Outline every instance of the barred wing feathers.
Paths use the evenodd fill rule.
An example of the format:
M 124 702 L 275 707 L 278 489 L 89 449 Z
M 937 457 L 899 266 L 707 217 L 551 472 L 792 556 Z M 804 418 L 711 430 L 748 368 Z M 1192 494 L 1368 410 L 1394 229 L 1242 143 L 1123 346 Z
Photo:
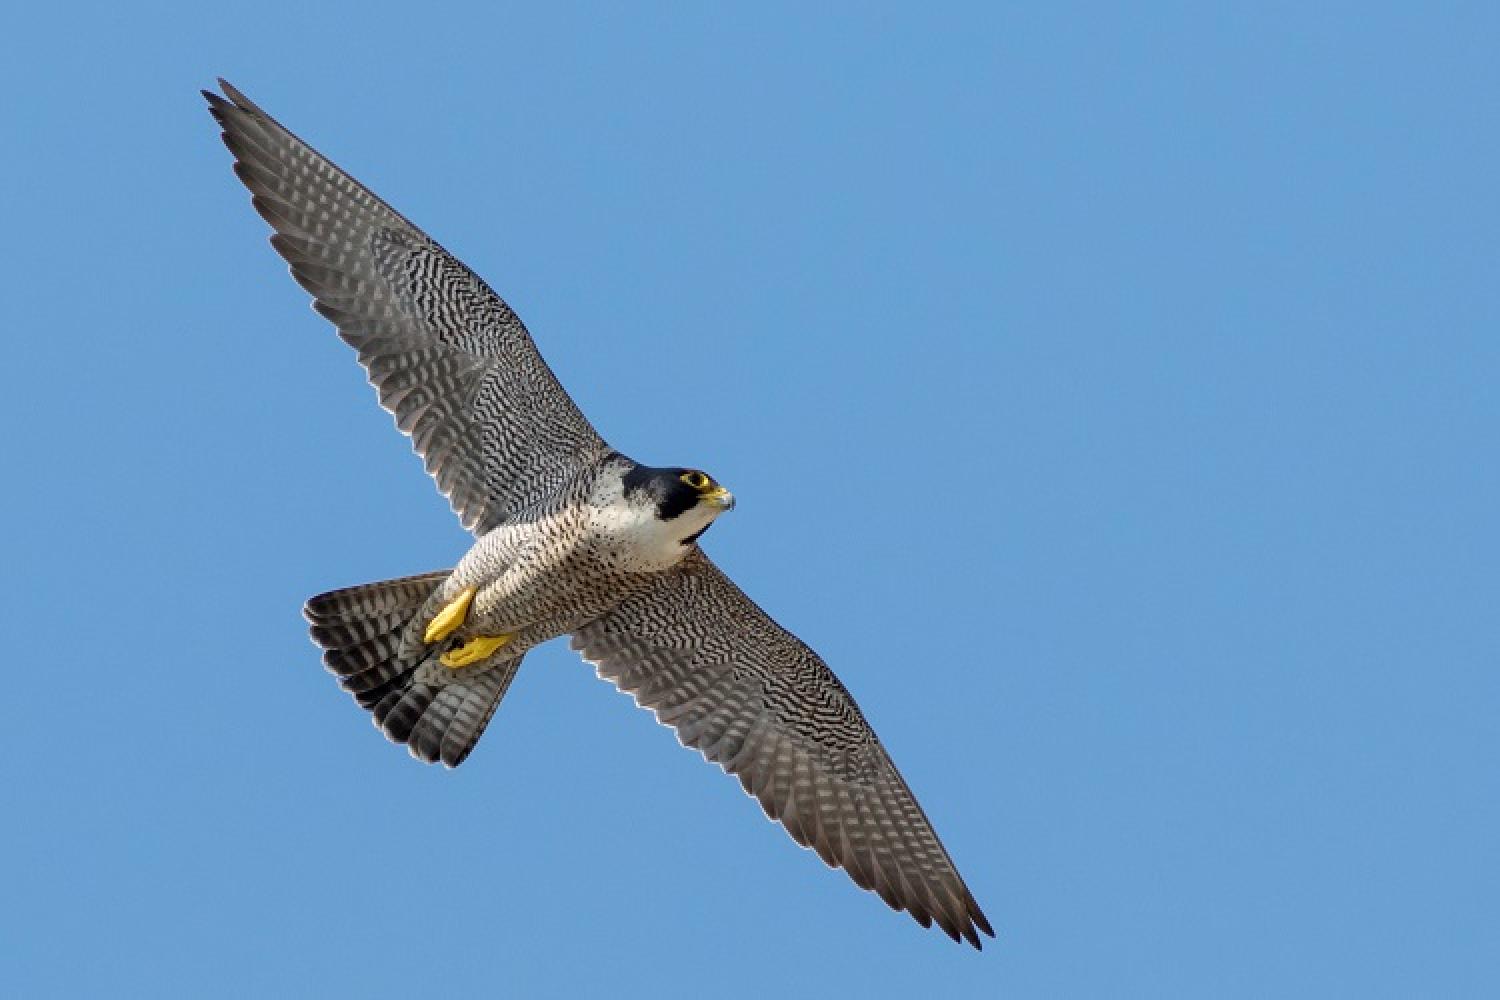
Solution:
M 772 820 L 779 820 L 797 843 L 814 850 L 828 865 L 845 869 L 856 885 L 878 893 L 891 908 L 908 911 L 924 928 L 935 922 L 952 938 L 980 947 L 979 932 L 993 936 L 993 931 L 909 789 L 843 685 L 812 650 L 768 617 L 696 547 L 677 569 L 663 575 L 652 588 L 576 632 L 571 644 L 608 679 L 675 730 L 681 742 L 736 776 Z
M 270 242 L 289 265 L 293 276 L 315 299 L 314 308 L 337 326 L 341 338 L 355 348 L 382 405 L 393 415 L 465 527 L 481 535 L 514 512 L 553 492 L 577 470 L 610 451 L 547 367 L 520 319 L 480 278 L 367 189 L 295 136 L 222 79 L 223 95 L 203 92 L 256 209 L 275 229 Z

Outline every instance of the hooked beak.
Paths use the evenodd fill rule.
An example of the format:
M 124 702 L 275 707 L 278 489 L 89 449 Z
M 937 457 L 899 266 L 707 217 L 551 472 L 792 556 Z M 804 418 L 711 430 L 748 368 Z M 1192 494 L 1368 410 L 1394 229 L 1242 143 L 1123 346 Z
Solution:
M 702 495 L 702 500 L 710 506 L 723 511 L 731 510 L 735 505 L 735 499 L 732 493 L 721 486 L 717 486 Z

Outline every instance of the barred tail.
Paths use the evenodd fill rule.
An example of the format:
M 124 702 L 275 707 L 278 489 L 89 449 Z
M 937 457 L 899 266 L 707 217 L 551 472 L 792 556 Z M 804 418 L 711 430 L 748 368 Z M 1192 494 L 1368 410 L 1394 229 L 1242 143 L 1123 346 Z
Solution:
M 437 650 L 422 643 L 410 626 L 449 570 L 341 589 L 309 599 L 304 609 L 313 641 L 324 650 L 323 663 L 363 708 L 372 712 L 375 725 L 393 742 L 406 744 L 415 758 L 456 768 L 470 754 L 496 709 L 520 663 L 520 657 L 454 670 L 437 663 Z

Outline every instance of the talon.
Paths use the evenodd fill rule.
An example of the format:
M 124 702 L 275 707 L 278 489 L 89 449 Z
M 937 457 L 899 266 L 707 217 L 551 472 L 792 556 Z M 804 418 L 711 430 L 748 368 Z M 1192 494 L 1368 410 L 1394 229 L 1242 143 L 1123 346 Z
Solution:
M 494 636 L 482 636 L 471 638 L 460 645 L 443 653 L 440 657 L 440 662 L 445 666 L 456 669 L 482 661 L 507 644 L 515 638 L 515 633 Z
M 441 641 L 463 624 L 478 587 L 473 586 L 466 589 L 439 612 L 428 626 L 424 634 L 424 642 L 429 644 Z

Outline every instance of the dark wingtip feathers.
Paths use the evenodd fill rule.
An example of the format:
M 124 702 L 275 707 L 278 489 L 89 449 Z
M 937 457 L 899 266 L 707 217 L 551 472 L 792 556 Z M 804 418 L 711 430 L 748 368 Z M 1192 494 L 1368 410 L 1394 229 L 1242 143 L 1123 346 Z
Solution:
M 240 91 L 222 77 L 217 77 L 216 81 L 223 95 L 206 89 L 199 91 L 210 105 L 211 110 L 218 111 L 233 107 L 250 113 L 263 114 L 258 107 Z
M 217 77 L 216 81 L 226 97 L 245 110 L 259 112 L 260 109 L 239 90 L 222 77 Z

